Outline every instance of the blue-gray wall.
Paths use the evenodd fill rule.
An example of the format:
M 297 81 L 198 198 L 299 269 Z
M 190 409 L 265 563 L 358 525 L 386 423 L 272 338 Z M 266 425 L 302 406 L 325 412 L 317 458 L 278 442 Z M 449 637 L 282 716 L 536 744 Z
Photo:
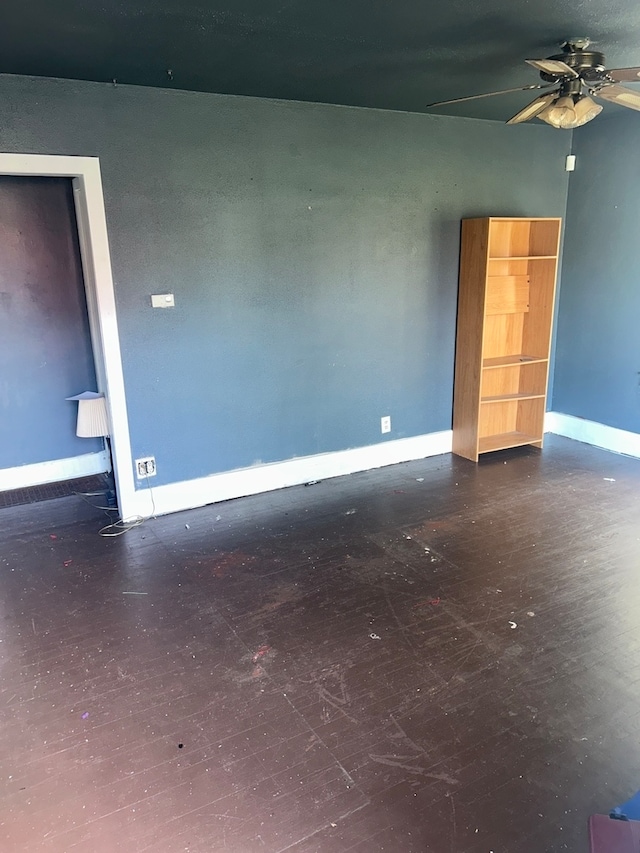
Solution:
M 573 133 L 573 152 L 577 157 L 576 170 L 570 178 L 557 336 L 553 410 L 640 433 L 640 117 L 637 113 L 625 113 L 609 118 L 600 118 Z
M 380 442 L 380 416 L 392 415 L 391 439 L 450 429 L 460 218 L 487 214 L 564 216 L 566 200 L 564 161 L 571 137 L 542 125 L 509 127 L 493 122 L 190 93 L 0 76 L 0 150 L 98 155 L 102 169 L 134 456 L 156 455 L 159 485 L 250 465 Z M 150 293 L 174 291 L 176 310 L 151 310 Z
M 67 402 L 65 398 L 85 390 L 96 390 L 96 378 L 91 347 L 71 179 L 0 176 L 0 469 L 63 459 L 101 450 L 100 440 L 76 438 L 77 403 Z

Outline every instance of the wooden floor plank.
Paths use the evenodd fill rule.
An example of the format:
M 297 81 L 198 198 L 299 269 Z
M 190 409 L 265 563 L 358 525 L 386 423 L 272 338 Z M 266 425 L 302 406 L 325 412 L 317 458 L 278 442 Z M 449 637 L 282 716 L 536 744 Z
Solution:
M 478 465 L 445 456 L 248 498 L 149 521 L 114 541 L 97 536 L 105 516 L 74 496 L 3 510 L 0 537 L 0 849 L 19 853 L 229 851 L 233 853 L 345 853 L 385 851 L 456 853 L 586 850 L 586 818 L 593 811 L 606 812 L 640 788 L 640 610 L 636 593 L 640 548 L 640 462 L 550 436 L 542 453 L 527 447 L 485 456 Z

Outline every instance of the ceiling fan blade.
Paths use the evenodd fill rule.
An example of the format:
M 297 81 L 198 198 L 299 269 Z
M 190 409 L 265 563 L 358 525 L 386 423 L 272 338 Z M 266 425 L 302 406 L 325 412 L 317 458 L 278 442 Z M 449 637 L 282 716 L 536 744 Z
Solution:
M 557 92 L 553 92 L 542 95 L 538 97 L 506 122 L 508 125 L 526 122 L 535 117 L 554 101 L 557 97 Z
M 630 67 L 628 68 L 612 69 L 607 71 L 608 76 L 619 82 L 640 82 L 640 67 Z
M 518 87 L 486 93 L 458 98 L 431 103 L 426 105 L 426 108 L 436 107 L 451 104 L 458 103 L 510 93 L 522 91 L 536 90 L 548 88 L 556 84 L 550 83 L 549 84 L 529 85 L 522 87 Z
M 592 94 L 599 98 L 612 102 L 625 107 L 640 111 L 640 92 L 622 86 L 614 85 L 608 85 L 593 90 Z
M 562 77 L 570 77 L 575 78 L 580 76 L 575 70 L 565 63 L 559 60 L 547 59 L 528 59 L 524 61 L 538 70 L 547 74 Z

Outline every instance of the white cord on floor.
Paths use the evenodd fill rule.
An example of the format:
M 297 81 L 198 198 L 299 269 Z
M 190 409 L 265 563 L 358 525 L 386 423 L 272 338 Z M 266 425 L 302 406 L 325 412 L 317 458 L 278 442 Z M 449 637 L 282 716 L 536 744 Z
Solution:
M 147 473 L 145 477 L 152 504 L 152 513 L 149 517 L 133 516 L 128 519 L 119 519 L 103 527 L 98 531 L 98 535 L 109 538 L 123 535 L 129 530 L 142 524 L 150 518 L 156 516 L 156 509 L 153 491 L 149 483 L 149 478 Z M 116 513 L 119 511 L 117 507 L 110 507 L 98 506 L 87 499 L 90 497 L 104 494 L 104 492 L 92 492 L 88 493 L 74 492 L 91 506 L 107 513 Z

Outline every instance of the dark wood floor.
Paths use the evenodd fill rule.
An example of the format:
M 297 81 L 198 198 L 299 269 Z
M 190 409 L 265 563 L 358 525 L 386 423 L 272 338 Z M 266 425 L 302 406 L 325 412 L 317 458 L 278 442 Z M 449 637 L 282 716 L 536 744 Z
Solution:
M 374 853 L 587 851 L 586 820 L 590 812 L 606 812 L 640 787 L 640 462 L 553 437 L 543 453 L 527 449 L 494 455 L 477 465 L 446 456 L 209 507 L 151 521 L 115 540 L 97 537 L 103 518 L 75 497 L 1 511 L 0 558 L 0 847 L 1 851 L 253 853 Z

